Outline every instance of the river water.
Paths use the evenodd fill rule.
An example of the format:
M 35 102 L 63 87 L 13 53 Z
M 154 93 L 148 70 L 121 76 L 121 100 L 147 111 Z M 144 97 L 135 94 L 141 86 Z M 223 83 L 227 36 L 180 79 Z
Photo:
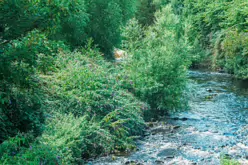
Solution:
M 150 126 L 145 137 L 137 142 L 138 149 L 134 152 L 123 156 L 112 156 L 104 157 L 88 163 L 96 165 L 120 165 L 124 164 L 137 165 L 143 165 L 172 164 L 179 165 L 183 164 L 216 165 L 220 164 L 220 158 L 224 156 L 229 157 L 238 161 L 242 164 L 248 165 L 248 82 L 235 80 L 233 77 L 227 74 L 195 71 L 189 71 L 190 82 L 189 83 L 190 89 L 189 110 L 172 114 L 164 118 L 162 121 L 148 124 Z

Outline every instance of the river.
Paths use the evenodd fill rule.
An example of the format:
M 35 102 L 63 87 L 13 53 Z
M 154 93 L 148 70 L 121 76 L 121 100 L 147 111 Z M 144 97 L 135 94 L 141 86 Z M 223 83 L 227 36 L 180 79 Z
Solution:
M 137 141 L 137 151 L 121 156 L 116 155 L 114 156 L 103 157 L 88 163 L 90 165 L 120 165 L 124 164 L 128 165 L 143 165 L 172 164 L 179 165 L 184 164 L 215 165 L 219 165 L 221 157 L 225 156 L 237 160 L 242 164 L 248 165 L 248 82 L 235 80 L 231 75 L 226 74 L 198 71 L 189 71 L 189 78 L 190 95 L 189 104 L 189 110 L 187 110 L 171 114 L 164 118 L 162 121 L 148 124 L 152 127 L 148 129 L 145 137 Z

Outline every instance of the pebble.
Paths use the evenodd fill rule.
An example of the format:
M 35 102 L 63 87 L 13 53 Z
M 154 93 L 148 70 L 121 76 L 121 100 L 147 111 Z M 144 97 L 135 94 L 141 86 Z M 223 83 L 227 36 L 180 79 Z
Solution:
M 156 160 L 155 163 L 158 164 L 164 164 L 164 161 L 160 160 Z

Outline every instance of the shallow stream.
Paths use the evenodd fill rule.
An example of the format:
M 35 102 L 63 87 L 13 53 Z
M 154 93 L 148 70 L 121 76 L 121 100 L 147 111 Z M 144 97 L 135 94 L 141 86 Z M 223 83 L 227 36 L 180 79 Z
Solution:
M 161 122 L 149 123 L 150 127 L 145 137 L 137 142 L 138 147 L 137 151 L 131 153 L 123 156 L 112 156 L 104 157 L 88 163 L 90 165 L 115 165 L 130 164 L 143 165 L 172 164 L 179 165 L 183 164 L 216 165 L 220 164 L 220 158 L 223 156 L 238 160 L 242 164 L 248 165 L 248 82 L 235 80 L 233 77 L 227 74 L 195 71 L 189 71 L 191 95 L 189 102 L 189 110 L 172 114 L 164 118 Z

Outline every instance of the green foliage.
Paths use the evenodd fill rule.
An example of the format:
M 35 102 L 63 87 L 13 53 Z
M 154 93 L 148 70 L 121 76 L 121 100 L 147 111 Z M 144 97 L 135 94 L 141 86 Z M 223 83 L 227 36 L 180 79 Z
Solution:
M 219 47 L 215 47 L 216 54 L 217 58 L 216 63 L 216 67 L 220 67 L 224 68 L 227 72 L 232 73 L 233 73 L 239 78 L 248 79 L 248 37 L 245 32 L 240 32 L 240 33 L 236 30 L 227 30 L 222 33 L 222 35 L 220 32 L 221 38 L 223 40 L 219 41 L 219 43 L 215 42 L 215 45 L 219 45 Z
M 167 110 L 172 110 L 180 105 L 182 101 L 181 96 L 185 86 L 187 66 L 189 61 L 187 59 L 187 52 L 188 48 L 185 42 L 178 37 L 177 32 L 178 28 L 180 27 L 179 20 L 175 14 L 173 14 L 171 6 L 166 6 L 160 11 L 156 13 L 156 20 L 155 24 L 145 31 L 145 35 L 140 43 L 136 42 L 139 37 L 139 31 L 140 27 L 133 21 L 124 32 L 125 39 L 131 39 L 125 43 L 132 42 L 130 45 L 135 44 L 139 44 L 135 46 L 124 45 L 129 48 L 131 56 L 130 65 L 127 66 L 130 72 L 134 84 L 135 94 L 150 105 L 152 110 L 157 110 L 163 113 Z M 132 36 L 133 32 L 137 32 L 138 34 Z
M 15 155 L 11 154 L 13 147 L 7 146 L 10 151 L 6 153 L 4 148 L 2 151 L 3 156 L 1 161 L 10 164 L 14 161 L 20 164 L 27 162 L 31 164 L 57 164 L 55 163 L 69 164 L 82 163 L 85 159 L 112 152 L 117 150 L 122 151 L 134 149 L 133 140 L 142 134 L 144 127 L 144 122 L 142 116 L 143 110 L 147 109 L 147 105 L 137 100 L 132 94 L 127 91 L 133 89 L 129 79 L 122 70 L 122 66 L 117 66 L 113 68 L 110 63 L 105 62 L 98 51 L 89 49 L 82 49 L 82 53 L 78 52 L 67 54 L 62 52 L 58 54 L 54 62 L 55 66 L 53 73 L 41 76 L 43 85 L 43 90 L 45 94 L 42 98 L 46 98 L 43 104 L 43 107 L 47 118 L 43 134 L 33 142 L 22 145 L 15 151 Z M 5 140 L 6 144 L 11 143 Z M 31 151 L 29 146 L 33 146 Z
M 144 29 L 139 23 L 136 19 L 131 19 L 127 24 L 122 30 L 122 38 L 123 38 L 122 42 L 122 46 L 124 49 L 133 50 L 139 49 L 142 45 L 143 43 L 141 42 L 144 36 Z
M 16 39 L 35 29 L 38 29 L 47 33 L 50 38 L 58 40 L 63 40 L 73 46 L 81 45 L 86 41 L 84 28 L 86 25 L 89 16 L 85 12 L 84 1 L 80 0 L 66 2 L 66 1 L 61 2 L 53 0 L 49 1 L 45 0 L 38 1 L 34 0 L 29 1 L 27 0 L 20 1 L 10 0 L 3 0 L 0 4 L 1 7 L 0 12 L 0 26 L 2 30 L 0 33 L 0 40 L 7 41 L 11 40 Z
M 45 0 L 33 0 L 15 1 L 4 0 L 0 2 L 0 82 L 0 108 L 1 118 L 0 122 L 1 128 L 0 143 L 9 136 L 15 136 L 18 131 L 25 132 L 32 130 L 38 133 L 43 119 L 41 108 L 43 104 L 43 91 L 40 90 L 41 80 L 37 73 L 46 74 L 55 69 L 55 65 L 56 54 L 69 49 L 64 43 L 66 43 L 73 48 L 87 44 L 87 37 L 93 37 L 96 44 L 102 44 L 98 46 L 106 49 L 105 51 L 111 52 L 114 45 L 118 45 L 120 38 L 120 27 L 133 15 L 135 8 L 135 1 L 121 1 L 117 2 L 97 1 L 90 5 L 82 0 L 68 1 L 61 2 L 53 0 L 49 1 Z M 93 11 L 103 11 L 98 8 L 103 3 L 105 7 L 104 13 L 96 13 Z M 95 21 L 92 18 L 89 23 L 89 17 L 99 19 Z M 92 31 L 92 34 L 88 33 L 86 36 L 86 32 Z M 100 32 L 103 24 L 103 33 Z M 86 25 L 90 28 L 85 29 Z M 94 37 L 95 33 L 98 38 Z M 103 17 L 101 14 L 105 14 Z M 95 29 L 99 34 L 96 33 Z
M 29 0 L 17 1 L 1 0 L 0 5 L 0 131 L 0 164 L 82 164 L 85 159 L 118 151 L 126 151 L 134 148 L 134 140 L 143 133 L 145 127 L 143 115 L 150 108 L 157 110 L 171 110 L 179 105 L 185 84 L 188 61 L 186 56 L 188 49 L 186 40 L 182 40 L 181 25 L 178 18 L 173 12 L 170 6 L 164 8 L 154 16 L 155 4 L 150 1 L 141 2 L 140 10 L 146 9 L 144 14 L 148 14 L 148 18 L 144 18 L 142 13 L 136 14 L 143 25 L 147 25 L 147 21 L 156 18 L 155 24 L 145 30 L 134 18 L 123 31 L 123 35 L 121 37 L 122 27 L 135 13 L 137 0 L 114 0 L 106 1 L 100 0 L 90 1 L 78 0 L 68 1 L 46 0 Z M 120 45 L 123 36 L 124 40 L 123 45 L 132 55 L 128 63 L 115 64 L 107 62 L 101 56 L 112 58 L 112 48 Z M 101 52 L 91 47 L 93 43 Z M 140 99 L 148 103 L 143 103 Z M 72 52 L 68 50 L 77 50 Z
M 33 131 L 35 136 L 41 133 L 42 124 L 44 120 L 43 113 L 41 109 L 42 105 L 41 97 L 42 93 L 39 88 L 40 83 L 40 79 L 36 72 L 46 73 L 53 68 L 54 56 L 60 51 L 68 48 L 60 40 L 59 42 L 48 40 L 48 38 L 57 39 L 58 34 L 63 34 L 62 40 L 69 42 L 68 37 L 73 35 L 81 38 L 82 36 L 76 32 L 82 28 L 84 18 L 75 20 L 75 24 L 79 25 L 76 30 L 71 31 L 72 26 L 68 32 L 64 30 L 67 25 L 74 15 L 80 17 L 79 13 L 85 16 L 82 4 L 83 1 L 74 1 L 61 3 L 56 1 L 35 1 L 37 0 L 27 1 L 4 0 L 0 2 L 0 51 L 1 49 L 0 58 L 0 114 L 1 114 L 0 123 L 1 127 L 0 142 L 6 139 L 10 136 L 14 136 L 19 132 L 24 132 Z M 74 37 L 73 42 L 77 40 Z M 73 25 L 70 21 L 69 25 Z
M 146 25 L 150 25 L 154 23 L 154 15 L 156 11 L 156 8 L 152 0 L 140 0 L 137 2 L 139 2 L 136 14 L 136 18 L 140 24 L 144 26 Z
M 120 28 L 134 15 L 136 8 L 136 0 L 125 1 L 121 0 L 103 1 L 104 0 L 91 1 L 77 0 L 69 1 L 43 0 L 38 1 L 36 0 L 12 1 L 4 0 L 0 2 L 0 41 L 7 42 L 11 40 L 16 39 L 35 29 L 38 29 L 48 35 L 48 38 L 54 40 L 61 40 L 67 43 L 74 48 L 85 45 L 87 42 L 88 38 L 93 38 L 96 45 L 104 52 L 106 57 L 112 58 L 112 49 L 121 43 Z
M 171 5 L 173 12 L 177 15 L 183 14 L 182 13 L 184 6 L 184 1 L 186 0 L 153 0 L 153 4 L 154 4 L 157 10 L 162 9 L 163 7 L 167 5 Z
M 40 144 L 35 142 L 33 144 L 34 138 L 29 134 L 24 134 L 22 135 L 17 135 L 16 137 L 6 140 L 0 147 L 0 163 L 4 165 L 17 164 L 15 165 L 30 164 L 36 165 L 39 164 L 43 164 L 52 165 L 57 164 L 61 161 L 58 158 L 57 153 L 52 148 L 46 145 L 45 144 L 41 145 Z
M 114 47 L 118 47 L 121 42 L 121 32 L 120 30 L 123 25 L 134 15 L 136 4 L 136 0 L 131 0 L 127 1 L 123 0 L 110 0 L 106 1 L 100 0 L 89 0 L 91 1 L 87 1 L 87 4 L 90 21 L 87 28 L 87 32 L 89 36 L 93 38 L 95 44 L 99 46 L 99 47 L 105 54 L 108 58 L 113 58 L 112 53 L 113 46 Z
M 12 138 L 10 138 L 1 144 L 0 149 L 0 157 L 2 158 L 8 155 L 12 155 L 13 156 L 17 154 L 23 147 L 29 147 L 29 145 L 33 140 L 34 139 L 32 135 L 30 134 L 18 134 L 18 135 Z
M 41 105 L 39 101 L 39 97 L 36 95 L 32 94 L 32 92 L 21 92 L 16 89 L 14 89 L 10 94 L 5 97 L 9 97 L 9 102 L 1 103 L 0 110 L 0 116 L 1 114 L 0 122 L 1 130 L 0 137 L 0 141 L 2 142 L 10 136 L 14 136 L 19 132 L 24 132 L 33 131 L 34 135 L 38 136 L 41 132 L 42 125 L 44 118 L 43 119 L 43 114 L 41 110 Z M 4 99 L 0 99 L 3 101 L 7 100 L 7 98 L 2 98 Z
M 139 101 L 130 93 L 126 90 L 131 90 L 130 81 L 127 76 L 122 72 L 122 68 L 120 65 L 113 68 L 112 64 L 105 62 L 98 51 L 89 48 L 82 50 L 82 53 L 78 52 L 67 54 L 62 53 L 57 56 L 55 64 L 57 69 L 53 74 L 44 76 L 43 81 L 46 85 L 44 90 L 46 91 L 49 100 L 45 102 L 47 111 L 49 114 L 53 114 L 57 112 L 64 114 L 72 113 L 77 118 L 74 120 L 79 120 L 80 116 L 87 116 L 94 119 L 98 124 L 96 128 L 93 124 L 89 123 L 85 124 L 88 128 L 80 128 L 85 136 L 90 134 L 87 130 L 92 125 L 92 129 L 94 128 L 99 131 L 106 131 L 98 134 L 104 137 L 105 132 L 108 140 L 103 140 L 109 143 L 105 144 L 103 141 L 103 146 L 94 147 L 99 140 L 94 138 L 98 136 L 94 132 L 93 135 L 86 138 L 87 140 L 75 145 L 76 146 L 89 145 L 82 150 L 79 152 L 75 148 L 75 153 L 83 153 L 84 158 L 93 157 L 100 154 L 108 153 L 115 149 L 124 151 L 133 147 L 133 136 L 138 136 L 142 134 L 144 127 L 144 122 L 142 116 L 143 110 L 147 109 L 147 105 Z M 77 137 L 74 133 L 79 133 L 78 128 L 72 129 L 72 125 L 68 125 L 67 129 L 71 129 L 72 137 Z M 81 155 L 70 154 L 72 158 L 78 160 Z M 56 139 L 44 141 L 51 141 L 51 146 L 58 137 L 54 138 Z M 68 121 L 64 123 L 71 123 L 75 126 L 75 122 Z M 55 120 L 55 123 L 51 123 L 51 126 L 60 122 Z M 51 131 L 52 137 L 54 136 L 53 131 Z M 63 134 L 61 138 L 66 139 Z M 65 133 L 69 136 L 70 133 Z M 53 130 L 58 130 L 54 128 Z M 69 155 L 68 153 L 64 155 Z
M 54 95 L 60 99 L 61 103 L 60 107 L 54 107 L 55 109 L 59 109 L 64 112 L 68 112 L 68 109 L 77 116 L 87 113 L 91 116 L 97 114 L 97 117 L 102 117 L 114 110 L 130 104 L 130 106 L 135 105 L 140 105 L 141 103 L 135 100 L 131 93 L 126 92 L 122 86 L 122 81 L 123 81 L 118 72 L 118 68 L 112 68 L 110 63 L 105 62 L 101 57 L 99 52 L 91 49 L 87 49 L 87 51 L 83 50 L 84 55 L 78 52 L 69 55 L 63 53 L 58 56 L 55 64 L 58 69 L 57 72 L 50 76 L 46 76 L 45 82 L 49 85 L 48 88 L 49 95 Z
M 170 4 L 174 13 L 178 15 L 182 14 L 184 5 L 184 0 L 138 0 L 137 10 L 136 14 L 136 18 L 141 25 L 144 26 L 148 26 L 153 24 L 155 20 L 155 15 L 156 11 L 160 10 L 167 5 Z
M 221 158 L 221 163 L 220 161 L 221 165 L 240 165 L 240 163 L 238 161 L 234 160 L 231 159 L 225 156 Z
M 41 143 L 45 144 L 55 149 L 58 155 L 61 159 L 62 164 L 69 164 L 82 163 L 83 159 L 96 156 L 102 154 L 108 153 L 113 149 L 114 145 L 112 135 L 108 131 L 101 128 L 99 124 L 92 123 L 92 121 L 88 121 L 86 117 L 75 117 L 71 114 L 63 115 L 65 114 L 54 114 L 54 119 L 50 119 L 46 130 L 40 139 Z
M 184 20 L 191 23 L 191 28 L 187 33 L 191 42 L 194 47 L 200 47 L 200 49 L 210 50 L 210 54 L 211 64 L 213 69 L 223 69 L 230 73 L 234 73 L 237 78 L 246 79 L 248 75 L 247 66 L 247 57 L 247 34 L 248 26 L 247 20 L 248 12 L 247 14 L 248 5 L 246 0 L 230 0 L 221 0 L 215 1 L 203 0 L 199 1 L 195 0 L 192 1 L 188 0 L 184 2 L 185 6 L 183 14 Z M 197 40 L 199 44 L 195 46 L 194 42 Z
M 35 15 L 34 17 L 30 17 L 31 14 L 33 14 L 33 10 L 32 5 L 33 4 L 28 1 L 24 0 L 25 1 L 7 0 L 2 0 L 0 3 L 0 31 L 0 41 L 11 40 L 15 39 L 24 35 L 31 30 L 36 26 Z
M 49 41 L 45 36 L 38 31 L 32 31 L 20 40 L 14 40 L 12 41 L 4 47 L 4 53 L 0 55 L 0 82 L 1 80 L 0 89 L 0 111 L 1 117 L 0 121 L 1 125 L 0 141 L 2 141 L 9 136 L 15 136 L 19 132 L 25 132 L 33 130 L 37 136 L 40 132 L 41 123 L 43 122 L 43 113 L 41 109 L 42 104 L 41 99 L 39 96 L 42 93 L 39 88 L 40 79 L 36 72 L 40 72 L 45 73 L 53 67 L 53 56 L 61 50 L 66 49 L 65 45 L 59 42 Z
M 87 25 L 89 20 L 84 0 L 62 1 L 50 0 L 52 1 L 43 0 L 38 3 L 42 9 L 38 8 L 37 7 L 37 12 L 41 12 L 41 16 L 43 13 L 43 20 L 46 21 L 45 24 L 48 27 L 45 27 L 48 32 L 50 38 L 52 39 L 59 40 L 64 40 L 70 45 L 74 47 L 79 46 L 81 46 L 85 44 L 87 38 L 86 37 L 85 29 Z M 50 18 L 48 21 L 47 18 Z

